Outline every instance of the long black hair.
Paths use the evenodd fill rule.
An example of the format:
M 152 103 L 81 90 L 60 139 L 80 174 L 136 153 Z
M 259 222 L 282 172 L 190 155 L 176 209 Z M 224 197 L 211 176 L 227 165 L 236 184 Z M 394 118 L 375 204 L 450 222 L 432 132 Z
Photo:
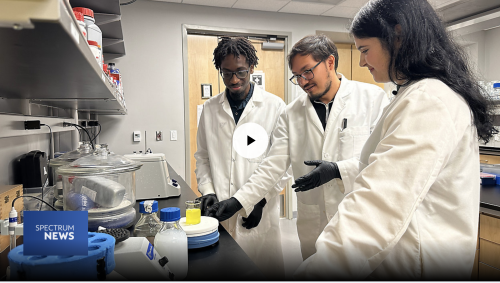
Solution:
M 368 38 L 375 37 L 379 39 L 383 47 L 390 53 L 389 77 L 394 84 L 397 80 L 408 80 L 404 85 L 426 78 L 435 78 L 440 80 L 464 98 L 473 113 L 473 122 L 477 129 L 479 139 L 487 143 L 496 131 L 493 125 L 492 106 L 491 100 L 481 94 L 482 88 L 479 84 L 469 65 L 467 57 L 462 49 L 447 32 L 441 20 L 427 0 L 371 0 L 355 16 L 350 27 L 350 33 L 358 38 Z M 401 34 L 396 35 L 396 25 L 401 25 Z M 399 49 L 395 49 L 396 41 L 400 44 Z
M 258 62 L 258 58 L 256 55 L 256 50 L 253 45 L 248 39 L 241 37 L 232 38 L 228 37 L 222 37 L 214 51 L 213 55 L 214 55 L 213 61 L 215 66 L 217 70 L 220 70 L 221 64 L 225 57 L 231 54 L 236 57 L 243 56 L 246 58 L 246 62 L 251 66 L 257 67 Z

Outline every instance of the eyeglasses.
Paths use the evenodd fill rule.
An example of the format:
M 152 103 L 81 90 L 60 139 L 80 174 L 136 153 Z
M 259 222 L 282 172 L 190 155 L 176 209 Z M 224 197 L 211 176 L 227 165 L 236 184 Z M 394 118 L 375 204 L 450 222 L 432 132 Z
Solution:
M 221 74 L 223 79 L 231 79 L 233 76 L 234 73 L 238 79 L 242 79 L 246 78 L 249 72 L 249 68 L 248 70 L 242 70 L 234 72 L 222 71 Z
M 299 79 L 310 80 L 314 78 L 314 76 L 313 69 L 315 68 L 321 63 L 327 59 L 323 60 L 322 60 L 316 64 L 316 65 L 309 69 L 304 71 L 301 75 L 295 75 L 290 78 L 290 80 L 293 84 L 298 85 L 299 83 Z

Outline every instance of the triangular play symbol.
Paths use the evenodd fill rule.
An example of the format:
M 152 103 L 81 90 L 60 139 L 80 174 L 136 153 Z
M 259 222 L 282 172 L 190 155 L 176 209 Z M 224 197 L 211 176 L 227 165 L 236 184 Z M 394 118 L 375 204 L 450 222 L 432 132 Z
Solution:
M 255 142 L 255 139 L 254 139 L 247 135 L 247 146 L 248 146 L 254 142 Z

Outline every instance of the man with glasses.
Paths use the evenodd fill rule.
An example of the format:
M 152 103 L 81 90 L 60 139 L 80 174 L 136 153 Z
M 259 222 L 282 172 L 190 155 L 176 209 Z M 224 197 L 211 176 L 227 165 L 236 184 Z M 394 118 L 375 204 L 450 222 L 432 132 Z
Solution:
M 271 185 L 276 183 L 291 164 L 294 176 L 299 177 L 293 186 L 297 194 L 297 227 L 302 254 L 304 260 L 316 252 L 315 243 L 324 228 L 337 212 L 338 205 L 346 194 L 351 191 L 353 180 L 359 171 L 358 160 L 363 146 L 388 102 L 387 94 L 378 86 L 349 80 L 336 72 L 339 60 L 337 49 L 333 42 L 323 35 L 306 36 L 296 43 L 288 56 L 289 66 L 293 74 L 290 81 L 299 86 L 306 92 L 288 105 L 280 116 L 277 126 L 273 133 L 273 144 L 267 156 L 249 180 L 233 197 L 239 201 L 245 210 L 251 209 L 251 204 L 268 192 Z
M 196 170 L 198 189 L 202 195 L 201 200 L 202 215 L 208 215 L 208 208 L 217 206 L 219 201 L 225 201 L 224 211 L 230 213 L 232 217 L 214 213 L 210 216 L 216 217 L 258 267 L 268 280 L 284 279 L 284 269 L 279 222 L 278 195 L 284 187 L 289 177 L 270 185 L 267 193 L 251 204 L 252 208 L 243 211 L 240 202 L 232 197 L 247 181 L 264 157 L 265 153 L 256 158 L 248 159 L 237 154 L 232 144 L 235 130 L 246 123 L 255 123 L 263 127 L 270 138 L 279 117 L 286 105 L 280 98 L 257 87 L 250 80 L 250 76 L 258 62 L 256 51 L 251 42 L 244 38 L 231 38 L 223 37 L 214 51 L 214 65 L 221 75 L 226 87 L 225 91 L 205 102 L 199 123 L 197 135 Z M 239 196 L 255 199 L 251 193 Z M 266 153 L 271 144 L 270 139 Z

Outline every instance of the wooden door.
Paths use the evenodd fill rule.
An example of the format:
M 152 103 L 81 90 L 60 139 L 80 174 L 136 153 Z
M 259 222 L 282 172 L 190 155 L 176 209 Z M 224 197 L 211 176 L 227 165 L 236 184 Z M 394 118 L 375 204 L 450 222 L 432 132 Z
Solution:
M 266 81 L 265 90 L 279 97 L 284 101 L 284 86 L 285 74 L 284 70 L 285 62 L 285 57 L 284 50 L 263 50 L 262 47 L 263 40 L 252 39 L 251 41 L 257 52 L 257 56 L 259 59 L 257 67 L 256 66 L 255 71 L 263 71 L 266 77 L 265 79 Z M 284 43 L 284 40 L 277 40 L 276 43 Z
M 360 57 L 360 51 L 355 47 L 357 46 L 353 45 L 351 47 L 352 60 L 351 58 L 352 68 L 352 80 L 357 81 L 373 84 L 378 86 L 384 89 L 384 84 L 375 82 L 370 72 L 367 67 L 362 67 L 359 65 Z
M 220 92 L 218 77 L 218 73 L 213 63 L 213 52 L 216 47 L 218 42 L 216 36 L 212 36 L 194 35 L 190 34 L 187 36 L 188 48 L 188 63 L 189 97 L 189 123 L 190 139 L 189 144 L 190 154 L 191 188 L 197 196 L 202 196 L 198 191 L 195 171 L 196 165 L 194 154 L 197 150 L 197 131 L 198 127 L 197 122 L 197 107 L 209 99 L 202 99 L 202 84 L 212 84 L 212 95 L 215 96 Z
M 337 73 L 340 73 L 344 75 L 347 79 L 351 80 L 352 67 L 351 60 L 352 55 L 351 54 L 351 44 L 336 44 L 339 59 L 338 62 Z

